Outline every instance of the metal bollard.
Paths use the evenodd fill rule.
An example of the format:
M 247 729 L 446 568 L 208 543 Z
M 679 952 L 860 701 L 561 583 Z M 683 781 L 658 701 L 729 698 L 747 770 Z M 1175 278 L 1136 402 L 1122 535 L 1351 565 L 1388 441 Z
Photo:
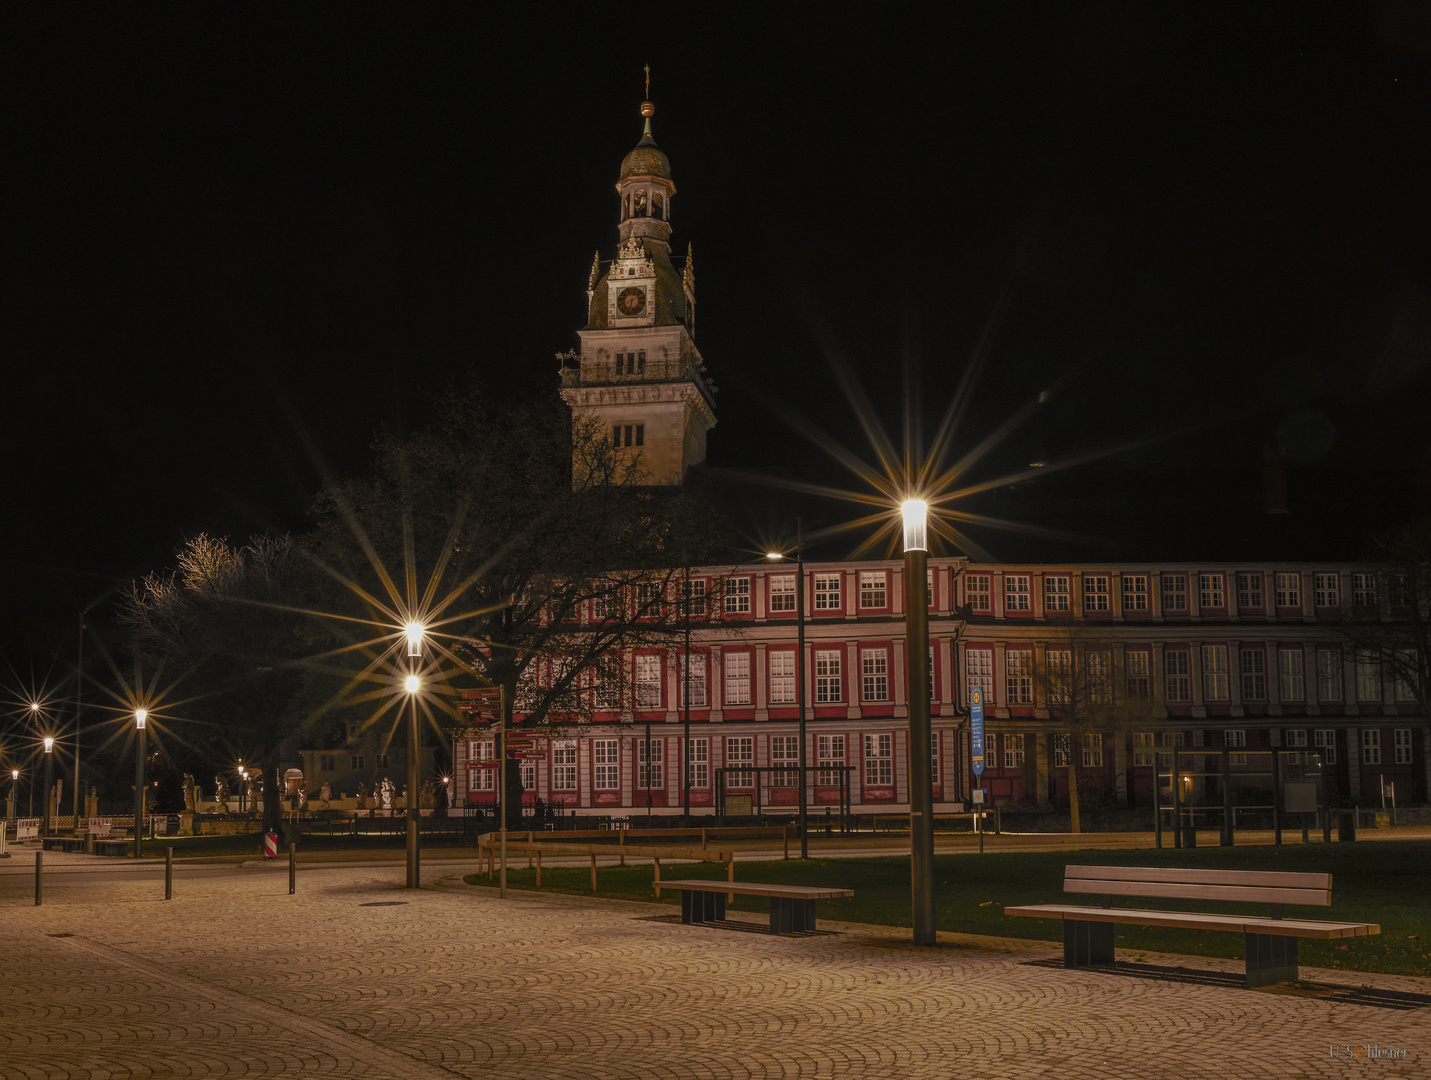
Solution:
M 166 846 L 165 853 L 165 900 L 172 900 L 173 873 L 173 850 L 172 846 Z
M 43 887 L 42 870 L 43 850 L 37 850 L 35 864 L 35 906 L 41 906 L 43 899 Z
M 289 894 L 292 895 L 296 893 L 296 844 L 290 844 L 289 859 Z

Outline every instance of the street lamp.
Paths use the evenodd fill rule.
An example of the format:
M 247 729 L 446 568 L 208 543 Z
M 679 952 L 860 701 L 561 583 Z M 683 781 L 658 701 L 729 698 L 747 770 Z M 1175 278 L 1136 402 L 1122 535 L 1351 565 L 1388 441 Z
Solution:
M 246 796 L 248 772 L 240 760 L 238 770 L 240 780 L 240 784 L 238 796 L 240 804 L 239 811 L 240 814 L 246 813 Z M 222 812 L 227 812 L 227 807 L 225 806 Z
M 147 709 L 141 707 L 135 710 L 135 723 L 137 736 L 136 747 L 136 767 L 134 825 L 134 858 L 139 859 L 142 853 L 142 836 L 145 796 L 145 761 L 147 745 Z
M 43 794 L 44 800 L 42 812 L 43 816 L 43 825 L 41 833 L 43 847 L 43 838 L 49 835 L 51 827 L 51 798 L 50 793 L 52 784 L 54 737 L 45 737 L 43 741 L 44 748 L 45 776 Z M 32 711 L 38 711 L 38 705 L 32 707 Z
M 807 798 L 807 751 L 805 693 L 805 671 L 803 561 L 803 542 L 802 523 L 797 516 L 796 569 L 796 610 L 797 632 L 796 678 L 798 741 L 797 763 L 798 767 L 797 794 L 801 859 L 808 859 Z M 772 551 L 767 554 L 768 560 L 777 561 L 786 558 L 783 553 Z
M 425 632 L 421 624 L 414 622 L 410 622 L 405 627 L 404 631 L 408 645 L 407 656 L 412 657 L 422 657 L 421 647 Z
M 410 715 L 408 742 L 406 823 L 407 888 L 419 888 L 420 862 L 419 833 L 419 787 L 420 779 L 419 754 L 418 709 L 417 696 L 421 689 L 421 679 L 415 674 L 408 674 L 404 682 L 404 688 L 409 697 Z
M 11 776 L 12 782 L 9 802 L 8 817 L 13 818 L 17 817 L 18 813 L 18 789 L 19 769 L 11 769 Z
M 936 943 L 933 863 L 931 737 L 929 690 L 929 645 L 927 579 L 927 503 L 914 498 L 901 503 L 905 573 L 905 607 L 907 650 L 907 678 L 910 810 L 911 814 L 911 874 L 913 941 L 919 946 Z

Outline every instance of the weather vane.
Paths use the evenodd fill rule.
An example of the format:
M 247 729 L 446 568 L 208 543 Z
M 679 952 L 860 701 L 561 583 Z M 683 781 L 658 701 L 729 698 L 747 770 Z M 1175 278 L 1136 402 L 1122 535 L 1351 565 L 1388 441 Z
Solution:
M 649 87 L 650 77 L 650 68 L 649 64 L 644 65 L 645 77 L 645 98 L 650 99 Z

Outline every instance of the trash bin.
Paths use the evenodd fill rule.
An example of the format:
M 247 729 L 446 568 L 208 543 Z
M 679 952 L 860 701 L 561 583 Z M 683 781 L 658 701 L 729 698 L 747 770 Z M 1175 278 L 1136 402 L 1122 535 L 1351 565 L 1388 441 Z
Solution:
M 1196 830 L 1194 826 L 1190 825 L 1184 825 L 1182 835 L 1182 846 L 1185 848 L 1196 848 Z
M 1344 842 L 1355 841 L 1357 824 L 1356 820 L 1357 812 L 1354 808 L 1340 811 L 1338 817 L 1338 840 Z

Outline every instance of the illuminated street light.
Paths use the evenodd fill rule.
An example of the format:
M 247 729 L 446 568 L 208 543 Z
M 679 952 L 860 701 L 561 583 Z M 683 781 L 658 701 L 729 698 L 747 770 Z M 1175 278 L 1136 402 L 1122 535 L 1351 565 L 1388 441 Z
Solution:
M 135 723 L 137 735 L 136 748 L 136 766 L 134 828 L 134 858 L 139 859 L 142 853 L 142 833 L 145 799 L 145 760 L 147 748 L 147 709 L 140 707 L 135 710 Z
M 797 798 L 799 810 L 800 858 L 808 859 L 807 796 L 807 753 L 805 677 L 806 662 L 804 635 L 803 536 L 801 521 L 797 516 L 797 539 L 795 552 L 796 570 L 796 584 L 797 660 L 796 667 L 797 683 L 796 687 L 798 720 L 798 761 Z M 770 551 L 766 557 L 773 562 L 783 560 L 787 557 L 779 551 Z M 649 743 L 649 725 L 647 729 Z
M 425 633 L 425 629 L 420 623 L 410 622 L 405 626 L 405 635 L 407 639 L 408 647 L 407 656 L 412 657 L 421 657 L 422 653 L 421 647 Z
M 908 643 L 907 688 L 909 739 L 909 780 L 911 823 L 911 873 L 913 942 L 918 945 L 933 945 L 936 938 L 933 867 L 931 739 L 929 668 L 927 537 L 927 502 L 912 498 L 901 504 L 904 537 L 906 638 Z
M 7 817 L 12 818 L 16 817 L 18 813 L 18 789 L 19 769 L 11 769 L 11 776 L 12 783 L 9 798 L 9 805 L 7 809 Z
M 410 714 L 409 719 L 407 776 L 406 825 L 407 887 L 415 889 L 420 886 L 420 843 L 419 839 L 420 807 L 419 787 L 420 783 L 418 697 L 423 682 L 416 673 L 406 675 L 403 686 L 409 697 Z M 420 655 L 421 627 L 410 623 L 408 630 L 410 655 L 415 648 Z M 414 628 L 418 634 L 414 638 Z
M 49 835 L 52 823 L 51 816 L 51 793 L 53 769 L 53 750 L 55 741 L 53 737 L 43 738 L 45 770 L 44 768 L 43 811 L 43 826 L 41 832 L 43 848 L 43 838 Z M 38 711 L 38 706 L 34 705 L 31 711 Z

